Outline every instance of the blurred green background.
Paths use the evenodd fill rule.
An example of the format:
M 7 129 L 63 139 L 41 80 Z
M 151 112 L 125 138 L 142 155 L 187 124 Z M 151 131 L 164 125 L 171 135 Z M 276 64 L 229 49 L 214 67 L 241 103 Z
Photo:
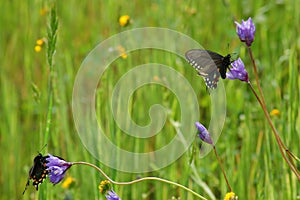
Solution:
M 42 149 L 44 145 L 47 109 L 49 70 L 46 60 L 46 45 L 42 44 L 40 53 L 35 51 L 36 40 L 47 37 L 47 28 L 49 21 L 49 14 L 54 1 L 1 1 L 0 34 L 0 160 L 0 199 L 106 199 L 98 192 L 98 183 L 104 178 L 92 168 L 81 166 L 73 166 L 66 174 L 76 179 L 73 187 L 63 188 L 61 183 L 53 187 L 47 179 L 40 187 L 38 192 L 30 185 L 23 197 L 22 195 L 28 176 L 28 172 L 38 151 L 58 155 L 69 161 L 86 161 L 98 165 L 114 180 L 127 181 L 146 176 L 157 176 L 183 184 L 209 199 L 222 199 L 228 190 L 216 158 L 212 152 L 203 158 L 199 159 L 199 149 L 194 155 L 194 169 L 190 164 L 191 150 L 171 165 L 158 171 L 142 174 L 133 174 L 120 172 L 105 166 L 92 157 L 82 144 L 75 129 L 72 113 L 72 91 L 75 77 L 82 61 L 98 43 L 121 31 L 150 26 L 167 28 L 181 32 L 197 40 L 203 47 L 223 54 L 236 53 L 243 59 L 253 84 L 254 78 L 251 63 L 245 47 L 236 36 L 234 20 L 240 21 L 252 17 L 256 27 L 255 39 L 252 48 L 258 67 L 261 85 L 265 95 L 268 110 L 278 109 L 280 113 L 271 117 L 285 145 L 298 156 L 300 155 L 299 80 L 300 36 L 300 5 L 297 0 L 257 1 L 226 1 L 216 0 L 186 1 L 182 0 L 166 1 L 99 1 L 93 0 L 88 2 L 73 0 L 56 2 L 57 16 L 59 21 L 58 36 L 55 58 L 55 82 L 53 116 L 50 134 L 46 148 Z M 227 97 L 227 116 L 223 131 L 216 145 L 233 191 L 242 199 L 300 199 L 300 189 L 299 182 L 283 160 L 269 126 L 258 103 L 244 82 L 224 80 Z M 147 52 L 132 52 L 125 58 L 120 58 L 113 63 L 113 68 L 107 71 L 97 89 L 96 105 L 98 118 L 108 136 L 113 136 L 117 144 L 129 150 L 137 149 L 134 143 L 123 137 L 111 115 L 109 98 L 113 90 L 113 86 L 124 73 L 132 68 L 138 63 L 148 62 L 167 63 L 183 74 L 193 87 L 199 97 L 202 123 L 208 126 L 210 118 L 210 98 L 203 81 L 192 67 L 184 60 L 161 51 Z M 178 102 L 172 92 L 163 87 L 149 86 L 137 91 L 134 95 L 132 106 L 132 118 L 139 124 L 144 125 L 149 123 L 148 110 L 153 103 L 160 103 L 174 112 L 168 120 L 178 120 L 180 115 Z M 192 195 L 181 189 L 162 183 L 150 181 L 128 186 L 115 186 L 115 190 L 122 199 L 195 199 Z M 176 134 L 172 123 L 167 123 L 163 130 L 166 140 L 170 140 Z M 121 15 L 130 15 L 130 24 L 125 27 L 120 26 L 118 20 Z M 150 144 L 139 146 L 139 150 L 149 151 L 159 139 L 154 138 L 150 139 Z M 295 165 L 300 168 L 299 162 Z

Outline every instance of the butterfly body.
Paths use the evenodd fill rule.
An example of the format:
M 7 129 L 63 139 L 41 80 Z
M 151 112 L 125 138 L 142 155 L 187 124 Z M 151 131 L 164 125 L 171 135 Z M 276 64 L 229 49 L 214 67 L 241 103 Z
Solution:
M 231 63 L 231 58 L 230 54 L 223 56 L 215 52 L 207 50 L 196 49 L 192 49 L 192 50 L 187 51 L 185 55 L 189 63 L 197 70 L 199 75 L 203 77 L 208 88 L 212 89 L 217 87 L 217 85 L 220 75 L 224 80 L 226 77 L 226 72 L 228 68 L 229 70 L 229 66 Z
M 29 172 L 29 175 L 28 180 L 23 193 L 24 194 L 26 190 L 29 185 L 31 178 L 33 181 L 33 185 L 38 191 L 38 185 L 43 182 L 43 181 L 46 177 L 49 172 L 47 169 L 47 165 L 46 167 L 47 162 L 46 158 L 48 158 L 48 156 L 43 156 L 43 155 L 39 153 L 34 159 L 34 163 Z

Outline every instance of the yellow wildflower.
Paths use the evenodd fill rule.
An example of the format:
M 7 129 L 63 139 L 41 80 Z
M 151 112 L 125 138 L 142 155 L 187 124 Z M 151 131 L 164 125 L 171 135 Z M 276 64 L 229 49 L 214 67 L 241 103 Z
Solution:
M 42 46 L 44 44 L 44 40 L 42 39 L 38 39 L 36 42 L 37 45 Z
M 118 51 L 120 52 L 120 56 L 124 59 L 128 58 L 127 57 L 126 51 L 124 47 L 120 46 L 118 46 Z
M 121 56 L 124 60 L 125 59 L 127 58 L 127 54 L 126 53 L 122 53 Z
M 47 8 L 44 8 L 40 9 L 40 15 L 42 16 L 46 15 L 47 11 L 48 11 Z
M 154 81 L 160 81 L 160 80 L 159 76 L 155 75 L 153 78 Z
M 34 49 L 38 54 L 41 50 L 42 49 L 41 46 L 37 45 L 36 45 Z
M 270 113 L 271 116 L 279 116 L 280 115 L 280 111 L 277 109 L 273 109 Z
M 235 193 L 234 192 L 229 192 L 228 194 L 227 192 L 224 198 L 224 200 L 235 200 L 239 198 L 235 195 Z
M 120 26 L 124 27 L 128 25 L 130 21 L 130 16 L 128 15 L 123 15 L 119 18 L 119 22 Z
M 62 184 L 62 188 L 66 189 L 70 187 L 71 184 L 75 182 L 75 179 L 70 176 L 66 178 Z
M 102 181 L 101 181 L 98 187 L 100 192 L 100 193 L 104 194 L 109 190 L 111 189 L 111 186 L 109 181 L 108 180 L 104 180 Z

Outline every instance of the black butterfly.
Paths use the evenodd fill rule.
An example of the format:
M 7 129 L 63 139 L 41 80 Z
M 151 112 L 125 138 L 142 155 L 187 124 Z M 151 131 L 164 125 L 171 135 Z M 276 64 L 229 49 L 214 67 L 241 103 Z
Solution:
M 197 70 L 199 75 L 200 75 L 204 78 L 206 86 L 210 89 L 213 89 L 217 87 L 217 85 L 220 75 L 224 80 L 226 77 L 226 72 L 228 68 L 229 70 L 229 66 L 231 63 L 230 57 L 231 58 L 230 54 L 226 55 L 225 57 L 217 53 L 208 50 L 194 49 L 193 49 L 186 52 L 185 56 L 189 63 Z
M 29 175 L 27 183 L 23 192 L 23 194 L 24 194 L 26 190 L 30 183 L 31 178 L 33 181 L 33 187 L 34 185 L 37 191 L 38 189 L 38 185 L 43 182 L 43 181 L 46 177 L 49 172 L 47 169 L 47 165 L 46 167 L 47 162 L 46 158 L 50 157 L 48 156 L 43 156 L 43 155 L 39 153 L 34 159 L 34 163 L 29 172 Z

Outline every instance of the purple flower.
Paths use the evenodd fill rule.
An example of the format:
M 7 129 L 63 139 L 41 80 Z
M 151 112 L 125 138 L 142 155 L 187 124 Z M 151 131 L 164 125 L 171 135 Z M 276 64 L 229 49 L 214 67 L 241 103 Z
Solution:
M 244 65 L 243 61 L 239 58 L 231 64 L 232 66 L 228 72 L 226 73 L 226 77 L 232 80 L 237 79 L 241 80 L 242 81 L 249 82 L 248 73 L 245 68 Z
M 108 191 L 108 192 L 105 196 L 107 200 L 121 200 L 120 196 L 119 198 L 118 195 L 112 190 Z
M 49 172 L 49 176 L 50 180 L 53 184 L 57 184 L 58 183 L 64 178 L 65 174 L 65 173 L 72 165 L 72 163 L 68 162 L 67 162 L 63 159 L 59 157 L 48 154 L 48 156 L 50 157 L 46 158 L 47 163 L 46 165 Z
M 240 24 L 237 22 L 235 22 L 236 26 L 236 31 L 241 41 L 246 43 L 247 46 L 251 46 L 251 45 L 254 40 L 255 28 L 254 22 L 253 24 L 252 20 L 250 16 L 247 21 L 242 20 L 242 23 Z
M 200 122 L 196 122 L 195 125 L 197 128 L 199 132 L 198 136 L 199 136 L 201 140 L 209 144 L 213 145 L 213 142 L 208 131 Z

